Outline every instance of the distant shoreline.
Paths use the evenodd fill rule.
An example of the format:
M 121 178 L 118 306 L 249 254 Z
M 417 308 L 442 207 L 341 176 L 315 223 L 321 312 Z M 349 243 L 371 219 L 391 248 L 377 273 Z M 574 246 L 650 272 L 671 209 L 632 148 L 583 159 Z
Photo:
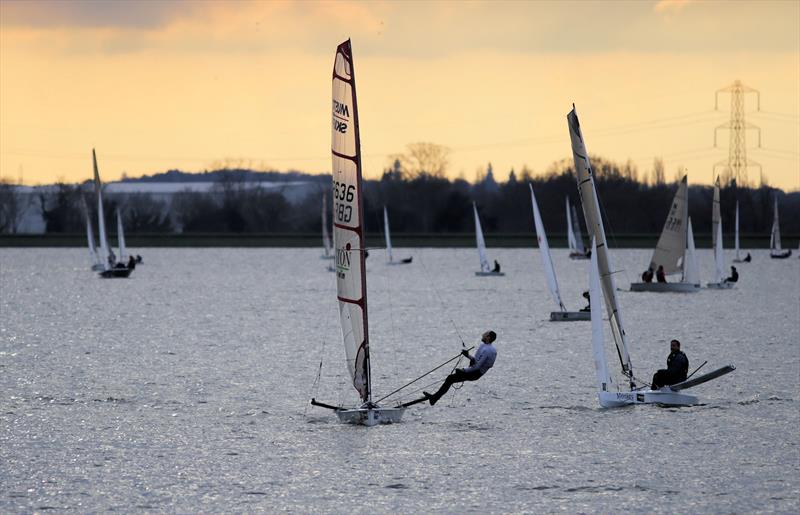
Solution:
M 321 236 L 313 233 L 273 234 L 224 234 L 195 233 L 189 234 L 126 234 L 126 243 L 130 248 L 169 247 L 211 248 L 218 247 L 276 247 L 305 248 L 322 247 Z M 466 233 L 418 234 L 393 234 L 392 239 L 393 247 L 468 248 L 476 246 L 474 234 Z M 86 234 L 0 234 L 0 248 L 20 247 L 86 247 Z M 504 248 L 534 248 L 536 239 L 533 233 L 509 233 L 505 234 L 485 235 L 487 247 Z M 658 234 L 627 234 L 614 236 L 608 235 L 609 243 L 612 248 L 654 248 L 657 242 Z M 741 249 L 769 248 L 769 235 L 746 235 L 740 237 Z M 384 246 L 383 234 L 370 232 L 367 236 L 367 246 L 379 248 Z M 711 248 L 711 234 L 695 234 L 697 248 Z M 559 234 L 548 237 L 552 248 L 566 248 L 566 236 Z M 783 248 L 797 249 L 799 235 L 787 235 L 782 238 Z M 726 235 L 724 243 L 726 249 L 733 249 L 733 236 Z M 116 245 L 116 238 L 110 238 L 110 244 Z

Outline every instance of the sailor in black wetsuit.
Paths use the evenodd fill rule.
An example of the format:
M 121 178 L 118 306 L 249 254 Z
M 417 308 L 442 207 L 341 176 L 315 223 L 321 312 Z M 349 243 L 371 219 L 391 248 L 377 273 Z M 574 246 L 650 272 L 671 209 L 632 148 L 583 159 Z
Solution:
M 680 341 L 673 339 L 670 343 L 671 352 L 667 359 L 667 369 L 660 369 L 654 374 L 651 387 L 655 390 L 665 386 L 676 384 L 686 380 L 688 372 L 689 364 L 688 358 L 680 349 Z
M 497 260 L 494 260 L 494 267 L 492 271 L 492 272 L 496 273 L 500 273 L 500 265 Z
M 482 342 L 475 354 L 475 357 L 470 356 L 466 350 L 462 350 L 462 354 L 470 360 L 470 366 L 462 369 L 456 369 L 452 374 L 448 375 L 444 382 L 437 392 L 431 394 L 427 392 L 422 392 L 427 399 L 432 406 L 443 396 L 444 396 L 453 384 L 469 381 L 476 381 L 486 373 L 493 365 L 496 359 L 497 352 L 495 348 L 492 344 L 496 339 L 496 333 L 493 331 L 487 331 L 482 336 Z
M 726 282 L 734 283 L 738 281 L 739 275 L 737 270 L 735 266 L 731 266 L 731 276 L 725 279 L 725 283 Z

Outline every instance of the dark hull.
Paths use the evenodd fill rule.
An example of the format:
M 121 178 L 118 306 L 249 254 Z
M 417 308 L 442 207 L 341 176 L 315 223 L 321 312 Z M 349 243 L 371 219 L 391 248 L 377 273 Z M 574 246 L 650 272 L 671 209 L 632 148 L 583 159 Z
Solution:
M 116 268 L 100 272 L 100 276 L 103 278 L 127 278 L 131 273 L 133 269 L 127 268 Z
M 792 255 L 792 251 L 793 250 L 789 249 L 779 254 L 771 253 L 770 256 L 773 259 L 785 259 L 791 256 Z

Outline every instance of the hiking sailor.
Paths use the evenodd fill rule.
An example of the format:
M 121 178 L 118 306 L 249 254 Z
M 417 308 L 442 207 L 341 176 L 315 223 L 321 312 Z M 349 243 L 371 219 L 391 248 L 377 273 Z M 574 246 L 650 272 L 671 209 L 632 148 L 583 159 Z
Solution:
M 680 342 L 674 338 L 670 343 L 671 352 L 667 359 L 667 369 L 660 369 L 654 374 L 652 382 L 652 389 L 655 390 L 665 386 L 676 384 L 686 380 L 689 366 L 688 358 L 680 349 Z
M 462 354 L 470 360 L 470 366 L 466 368 L 456 369 L 452 374 L 448 375 L 444 382 L 437 392 L 431 394 L 427 392 L 423 392 L 424 396 L 428 399 L 431 405 L 435 405 L 442 396 L 444 396 L 453 384 L 477 380 L 485 374 L 494 364 L 497 355 L 496 348 L 492 345 L 496 338 L 496 333 L 493 331 L 487 331 L 482 336 L 480 345 L 474 357 L 470 356 L 467 350 L 462 350 Z

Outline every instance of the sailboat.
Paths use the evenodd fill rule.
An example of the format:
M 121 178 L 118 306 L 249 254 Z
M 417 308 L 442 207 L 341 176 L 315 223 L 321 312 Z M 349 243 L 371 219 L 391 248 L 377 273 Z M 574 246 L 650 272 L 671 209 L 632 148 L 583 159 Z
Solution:
M 539 248 L 547 281 L 551 296 L 560 309 L 559 311 L 554 311 L 550 313 L 550 321 L 568 321 L 589 320 L 590 313 L 587 311 L 567 311 L 562 301 L 554 268 L 550 254 L 549 245 L 533 189 L 532 184 L 529 184 L 533 212 L 534 224 Z
M 323 254 L 321 255 L 321 259 L 331 260 L 335 257 L 332 252 L 332 244 L 328 226 L 328 212 L 327 199 L 328 193 L 322 195 L 322 207 L 321 216 L 322 232 Z
M 103 264 L 97 250 L 90 217 L 88 209 L 83 195 L 81 195 L 81 200 L 82 210 L 84 214 L 86 228 L 88 249 L 92 271 L 99 271 L 104 270 Z
M 398 261 L 393 260 L 391 239 L 390 232 L 389 224 L 388 213 L 386 206 L 384 206 L 383 215 L 384 213 L 384 230 L 385 240 L 388 258 L 388 265 L 394 265 L 409 264 L 413 261 L 413 257 L 404 258 Z
M 106 233 L 102 195 L 102 184 L 100 180 L 95 151 L 96 150 L 92 149 L 94 176 L 94 182 L 98 206 L 98 226 L 100 246 L 100 251 L 99 253 L 103 268 L 100 272 L 100 276 L 104 278 L 125 278 L 129 276 L 132 270 L 123 264 L 117 263 L 116 258 L 108 243 Z
M 792 253 L 791 249 L 782 250 L 781 241 L 777 197 L 774 198 L 774 212 L 773 223 L 771 231 L 770 246 L 770 257 L 774 259 L 784 259 L 790 257 Z
M 589 235 L 593 242 L 592 247 L 590 273 L 594 279 L 590 281 L 590 297 L 592 320 L 592 337 L 597 377 L 599 403 L 603 407 L 616 407 L 637 404 L 654 404 L 680 406 L 696 404 L 699 398 L 683 391 L 733 371 L 734 367 L 730 365 L 693 379 L 688 379 L 684 382 L 654 390 L 645 386 L 638 386 L 628 349 L 627 336 L 623 325 L 621 307 L 617 301 L 610 254 L 608 248 L 592 171 L 574 104 L 573 109 L 568 113 L 567 118 L 579 192 Z M 604 300 L 613 338 L 622 369 L 630 391 L 625 391 L 613 381 L 608 371 L 605 352 L 600 303 L 600 290 Z
M 735 206 L 735 234 L 734 238 L 735 250 L 735 256 L 733 260 L 734 263 L 742 263 L 747 262 L 745 259 L 741 258 L 740 253 L 739 222 L 739 203 L 737 199 Z
M 696 270 L 689 270 L 687 256 L 687 249 L 690 245 L 688 226 L 688 188 L 687 175 L 683 176 L 673 199 L 670 211 L 663 227 L 662 232 L 653 253 L 648 269 L 654 274 L 661 265 L 666 275 L 674 274 L 680 272 L 682 276 L 680 282 L 635 282 L 630 285 L 630 291 L 637 292 L 679 292 L 684 293 L 700 291 L 699 281 L 691 279 L 697 278 L 700 273 Z M 690 247 L 694 248 L 693 240 Z
M 588 256 L 584 247 L 582 235 L 580 230 L 580 226 L 575 208 L 570 205 L 569 198 L 565 198 L 566 204 L 567 231 L 568 241 L 568 246 L 570 251 L 569 256 L 572 259 L 588 259 Z
M 382 407 L 373 402 L 373 393 L 370 360 L 364 238 L 361 149 L 354 72 L 350 39 L 337 46 L 332 78 L 332 168 L 334 199 L 333 208 L 333 240 L 335 255 L 337 294 L 343 340 L 349 376 L 362 404 L 350 408 L 335 406 L 311 400 L 312 405 L 334 410 L 341 422 L 371 426 L 383 423 L 400 422 L 405 406 Z
M 712 208 L 712 241 L 714 253 L 715 265 L 715 273 L 714 282 L 707 283 L 707 288 L 712 289 L 732 289 L 735 283 L 726 281 L 725 278 L 725 262 L 723 244 L 720 199 L 720 194 L 719 177 L 717 177 L 714 189 Z
M 480 221 L 475 202 L 473 202 L 474 218 L 475 222 L 476 240 L 480 263 L 480 271 L 475 272 L 475 276 L 503 276 L 506 274 L 499 271 L 498 267 L 491 269 L 486 254 L 486 246 Z

